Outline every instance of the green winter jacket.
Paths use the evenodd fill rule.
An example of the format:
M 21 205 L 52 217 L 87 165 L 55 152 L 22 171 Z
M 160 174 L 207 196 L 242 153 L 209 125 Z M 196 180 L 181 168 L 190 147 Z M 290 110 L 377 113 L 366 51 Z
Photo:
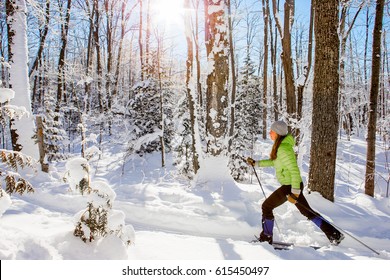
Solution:
M 258 161 L 258 167 L 267 167 L 272 166 L 275 168 L 276 174 L 277 179 L 281 185 L 292 185 L 292 193 L 299 193 L 300 185 L 302 181 L 299 168 L 298 167 L 295 154 L 293 148 L 295 144 L 295 141 L 292 135 L 288 134 L 283 140 L 280 145 L 277 152 L 277 158 L 274 160 L 269 159 L 267 160 L 262 160 Z

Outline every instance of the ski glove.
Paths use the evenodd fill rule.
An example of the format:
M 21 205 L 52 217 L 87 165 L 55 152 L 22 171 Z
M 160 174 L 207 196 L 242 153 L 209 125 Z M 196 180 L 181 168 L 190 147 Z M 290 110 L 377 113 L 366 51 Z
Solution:
M 256 161 L 249 157 L 248 157 L 246 161 L 249 165 L 254 166 L 255 166 Z
M 295 204 L 296 204 L 299 196 L 299 194 L 295 194 L 291 193 L 292 194 L 287 195 L 287 199 L 290 203 Z

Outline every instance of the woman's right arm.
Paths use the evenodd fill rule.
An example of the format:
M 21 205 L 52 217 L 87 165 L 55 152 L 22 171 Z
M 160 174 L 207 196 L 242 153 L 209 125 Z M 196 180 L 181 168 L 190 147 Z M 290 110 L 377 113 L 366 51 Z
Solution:
M 269 167 L 274 166 L 274 164 L 273 160 L 269 159 L 265 160 L 259 160 L 257 163 L 258 166 L 261 167 Z

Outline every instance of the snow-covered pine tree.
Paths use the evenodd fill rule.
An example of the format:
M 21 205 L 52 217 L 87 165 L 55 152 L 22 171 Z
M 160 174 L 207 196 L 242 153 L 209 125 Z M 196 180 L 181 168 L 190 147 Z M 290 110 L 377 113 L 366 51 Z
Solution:
M 182 97 L 179 102 L 174 114 L 176 121 L 175 127 L 176 135 L 176 141 L 174 151 L 175 155 L 175 159 L 174 164 L 177 168 L 180 174 L 182 174 L 191 180 L 195 174 L 193 166 L 193 155 L 191 145 L 192 145 L 191 122 L 189 113 L 188 108 L 188 97 L 184 92 Z
M 113 201 L 115 200 L 116 194 L 106 182 L 100 181 L 92 181 L 90 174 L 90 167 L 87 160 L 83 158 L 75 158 L 67 162 L 66 168 L 67 168 L 66 178 L 69 183 L 71 189 L 82 194 L 88 195 L 87 207 L 76 214 L 76 224 L 73 234 L 84 242 L 91 242 L 110 235 L 114 235 L 121 239 L 127 245 L 134 243 L 134 228 L 130 225 L 125 225 L 125 214 L 121 211 L 112 209 Z
M 151 77 L 149 79 L 139 82 L 133 87 L 134 97 L 130 100 L 128 108 L 128 113 L 131 117 L 132 123 L 132 128 L 130 132 L 131 137 L 128 150 L 128 154 L 136 153 L 142 156 L 146 153 L 150 153 L 161 150 L 160 136 L 163 136 L 166 147 L 171 148 L 171 143 L 173 135 L 172 108 L 173 106 L 171 101 L 173 97 L 172 86 L 170 82 L 163 82 L 160 89 L 159 81 Z M 161 94 L 163 94 L 163 118 L 162 120 L 160 102 Z M 162 127 L 162 123 L 164 124 L 164 128 Z
M 159 112 L 160 112 L 160 97 L 158 93 L 158 81 L 152 78 L 147 79 L 138 83 L 133 87 L 134 95 L 133 99 L 129 103 L 128 109 L 133 123 L 132 130 L 130 133 L 131 137 L 128 152 L 131 153 L 136 153 L 142 156 L 146 153 L 150 153 L 158 150 L 160 146 L 159 138 L 162 134 L 161 120 Z
M 54 110 L 56 102 L 53 91 L 49 90 L 44 97 L 44 102 L 42 118 L 43 122 L 44 134 L 44 147 L 46 156 L 48 161 L 56 161 L 65 159 L 67 157 L 64 153 L 64 141 L 68 139 L 66 132 L 63 128 L 63 117 L 63 111 L 55 112 Z
M 259 78 L 255 74 L 255 66 L 248 55 L 244 61 L 244 65 L 241 70 L 238 85 L 237 95 L 235 107 L 235 128 L 232 143 L 232 149 L 229 166 L 230 164 L 231 173 L 235 180 L 245 180 L 245 179 L 249 173 L 248 166 L 243 159 L 243 155 L 253 154 L 254 145 L 257 136 L 260 132 L 261 112 L 261 90 Z
M 178 88 L 176 87 L 173 81 L 167 80 L 163 81 L 161 86 L 163 102 L 163 121 L 164 125 L 163 130 L 163 134 L 166 152 L 170 152 L 173 148 L 172 142 L 175 134 L 175 125 L 173 116 L 174 109 L 177 103 L 177 93 L 174 91 Z

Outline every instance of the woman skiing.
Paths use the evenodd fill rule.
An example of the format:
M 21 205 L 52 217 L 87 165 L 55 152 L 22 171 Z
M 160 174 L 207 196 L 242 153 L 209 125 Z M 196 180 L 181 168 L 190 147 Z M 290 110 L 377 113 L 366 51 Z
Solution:
M 318 213 L 312 210 L 309 205 L 302 192 L 303 188 L 303 184 L 293 148 L 296 143 L 292 135 L 288 134 L 288 127 L 286 123 L 282 121 L 276 121 L 271 126 L 270 137 L 274 142 L 270 155 L 270 159 L 264 160 L 256 161 L 251 158 L 247 158 L 247 163 L 253 166 L 264 167 L 274 166 L 276 172 L 276 176 L 281 186 L 276 190 L 266 199 L 262 205 L 262 231 L 260 234 L 259 241 L 272 243 L 274 220 L 273 209 L 288 201 L 294 204 L 302 214 L 315 223 L 325 234 L 332 244 L 337 245 L 344 239 L 344 235 L 328 222 Z

